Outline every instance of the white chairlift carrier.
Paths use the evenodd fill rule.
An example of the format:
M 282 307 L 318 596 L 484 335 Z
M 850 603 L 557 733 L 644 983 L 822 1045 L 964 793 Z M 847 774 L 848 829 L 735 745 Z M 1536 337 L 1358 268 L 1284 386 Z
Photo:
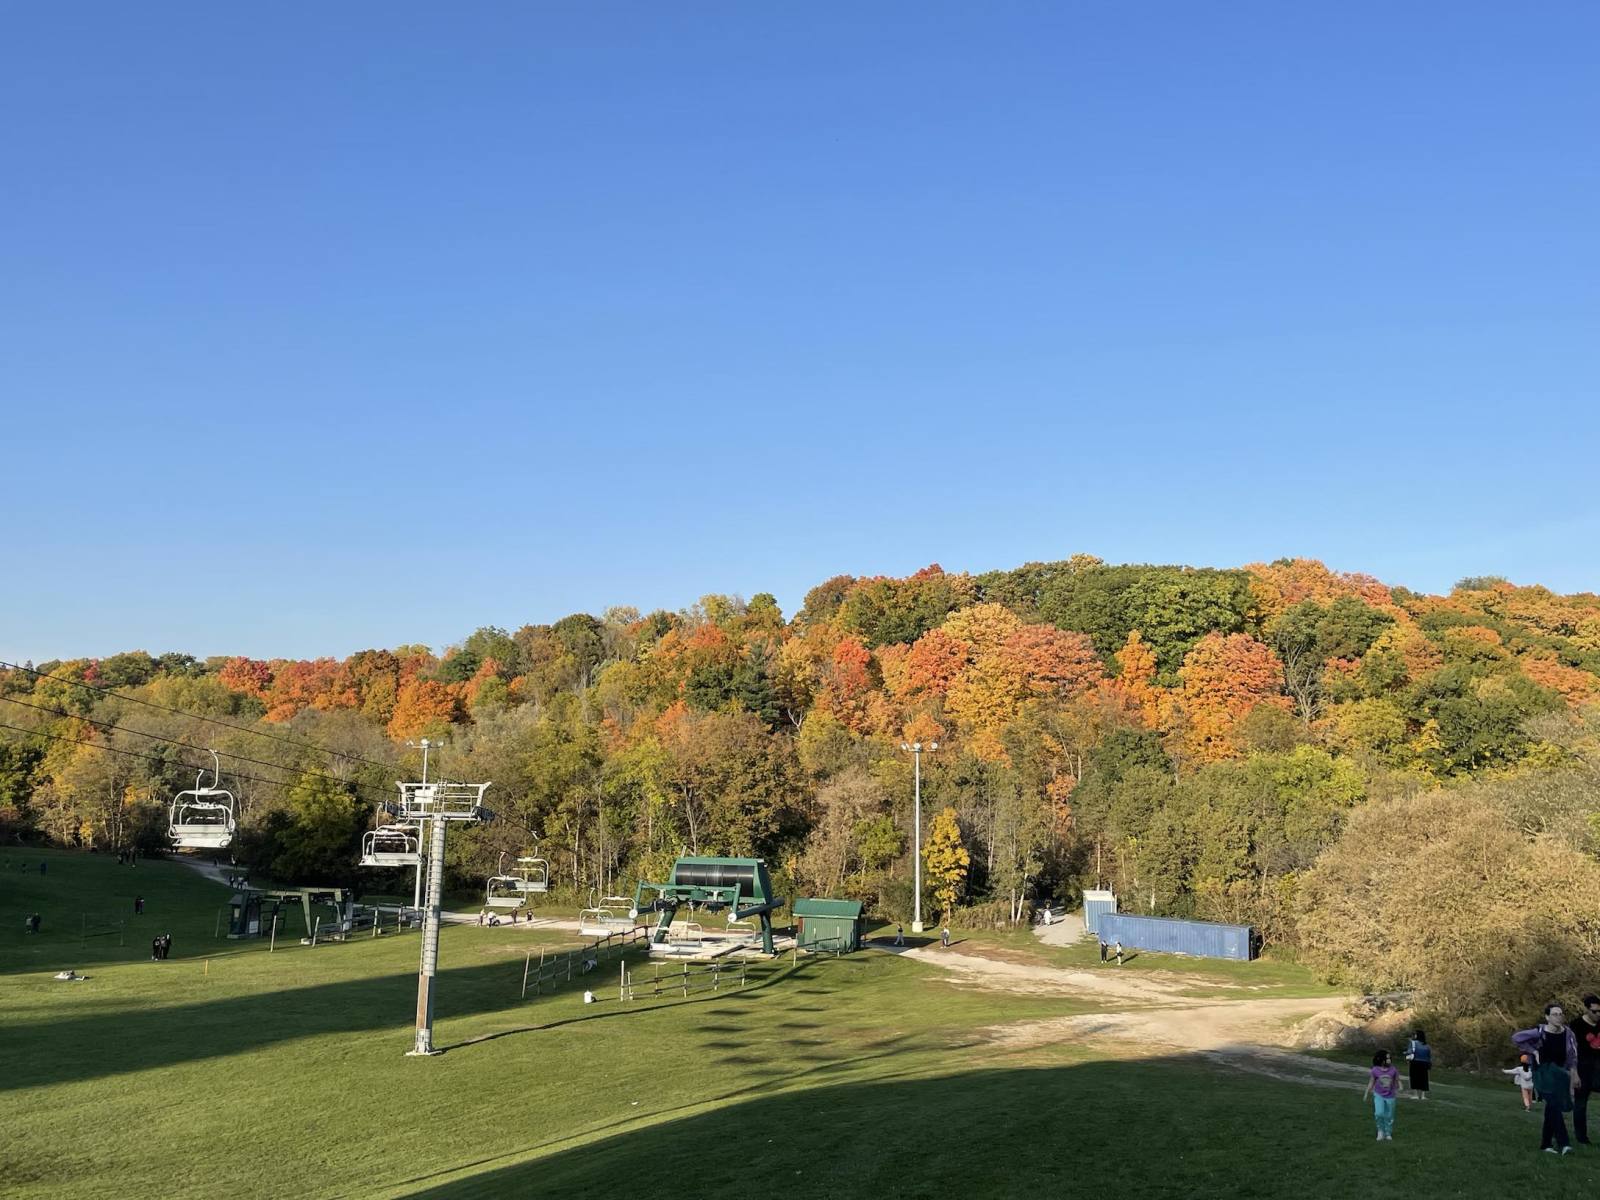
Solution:
M 420 830 L 416 824 L 392 823 L 367 832 L 363 836 L 360 866 L 373 867 L 415 866 L 421 861 Z
M 616 933 L 625 933 L 634 927 L 635 919 L 632 910 L 632 899 L 627 897 L 607 896 L 602 898 L 597 906 L 581 910 L 579 916 L 579 931 L 581 935 L 598 937 Z
M 517 909 L 523 905 L 524 897 L 521 887 L 522 880 L 518 876 L 494 875 L 487 880 L 486 905 L 492 909 Z
M 217 754 L 213 749 L 213 783 L 209 786 L 203 786 L 204 769 L 197 773 L 196 788 L 179 792 L 173 799 L 169 814 L 169 837 L 178 848 L 218 849 L 229 846 L 236 828 L 235 800 L 231 792 L 220 788 L 220 764 Z
M 602 937 L 614 931 L 613 923 L 617 915 L 613 910 L 602 908 L 587 908 L 580 911 L 578 919 L 580 936 Z
M 516 860 L 521 879 L 521 891 L 525 893 L 544 893 L 548 891 L 549 881 L 549 866 L 547 861 L 537 856 L 523 856 Z

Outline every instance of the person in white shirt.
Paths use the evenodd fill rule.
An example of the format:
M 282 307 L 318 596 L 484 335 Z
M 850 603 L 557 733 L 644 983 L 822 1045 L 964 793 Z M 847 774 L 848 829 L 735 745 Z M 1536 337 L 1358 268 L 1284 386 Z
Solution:
M 1511 1074 L 1513 1084 L 1520 1088 L 1526 1112 L 1531 1111 L 1533 1106 L 1534 1096 L 1533 1076 L 1527 1055 L 1522 1055 L 1519 1060 L 1519 1064 L 1514 1068 L 1502 1069 L 1502 1073 Z

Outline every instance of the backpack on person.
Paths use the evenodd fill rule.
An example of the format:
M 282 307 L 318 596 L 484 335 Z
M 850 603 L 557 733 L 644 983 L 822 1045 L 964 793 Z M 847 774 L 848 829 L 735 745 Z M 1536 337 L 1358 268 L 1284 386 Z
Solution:
M 1428 1043 L 1412 1039 L 1409 1044 L 1405 1056 L 1407 1060 L 1424 1064 L 1431 1064 L 1431 1048 Z

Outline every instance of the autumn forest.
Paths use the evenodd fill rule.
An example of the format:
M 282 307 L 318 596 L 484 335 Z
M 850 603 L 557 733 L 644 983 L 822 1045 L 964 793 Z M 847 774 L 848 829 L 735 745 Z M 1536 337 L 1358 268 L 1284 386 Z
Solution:
M 1600 919 L 1584 907 L 1600 890 L 1600 597 L 1466 578 L 1446 596 L 1424 595 L 1300 558 L 1233 569 L 1114 565 L 1081 556 L 971 576 L 929 567 L 905 578 L 839 576 L 817 585 L 787 620 L 771 596 L 707 596 L 686 612 L 609 610 L 516 629 L 482 628 L 438 656 L 420 645 L 361 651 L 341 661 L 129 654 L 0 668 L 0 830 L 6 838 L 108 850 L 165 845 L 166 802 L 216 750 L 240 807 L 239 860 L 280 881 L 400 887 L 354 866 L 358 839 L 399 778 L 418 778 L 420 738 L 436 741 L 435 776 L 491 781 L 496 821 L 453 838 L 448 864 L 451 886 L 470 893 L 505 855 L 538 850 L 571 901 L 627 890 L 683 851 L 764 855 L 783 893 L 860 897 L 887 918 L 910 911 L 912 741 L 940 748 L 922 754 L 924 828 L 964 850 L 966 864 L 928 904 L 951 905 L 956 923 L 1024 922 L 1041 899 L 1072 902 L 1084 887 L 1112 886 L 1129 909 L 1255 924 L 1270 947 L 1366 988 L 1412 987 L 1463 1042 L 1492 1037 L 1511 1007 L 1588 978 L 1600 967 Z

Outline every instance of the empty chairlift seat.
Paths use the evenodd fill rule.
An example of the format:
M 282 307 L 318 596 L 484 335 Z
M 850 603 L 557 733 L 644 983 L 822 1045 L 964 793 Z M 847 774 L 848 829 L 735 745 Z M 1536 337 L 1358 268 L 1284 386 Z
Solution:
M 177 848 L 222 849 L 230 844 L 236 828 L 235 801 L 232 793 L 220 787 L 220 765 L 216 754 L 213 750 L 213 782 L 209 786 L 203 784 L 204 770 L 198 772 L 195 788 L 179 792 L 174 798 L 170 807 L 168 836 Z
M 421 861 L 419 829 L 415 826 L 400 824 L 389 824 L 367 832 L 363 837 L 360 865 L 370 867 L 416 866 Z
M 521 887 L 522 881 L 518 876 L 496 875 L 488 878 L 486 893 L 486 906 L 492 909 L 518 909 L 524 904 L 524 894 Z
M 544 893 L 548 891 L 549 881 L 549 866 L 547 861 L 537 856 L 523 856 L 516 860 L 519 876 L 521 880 L 520 890 L 526 894 Z

